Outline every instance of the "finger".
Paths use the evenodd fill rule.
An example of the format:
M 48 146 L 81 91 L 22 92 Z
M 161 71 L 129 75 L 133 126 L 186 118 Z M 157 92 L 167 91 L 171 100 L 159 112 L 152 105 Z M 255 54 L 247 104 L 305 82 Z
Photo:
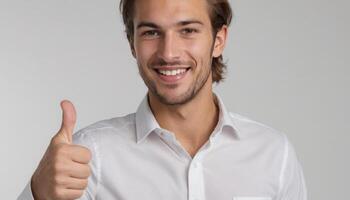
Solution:
M 82 164 L 88 164 L 90 161 L 92 157 L 91 151 L 87 148 L 83 146 L 73 144 L 69 147 L 70 149 L 70 155 L 71 160 Z
M 72 189 L 60 188 L 61 189 L 57 189 L 55 196 L 57 197 L 54 199 L 65 200 L 72 200 L 80 198 L 83 195 L 84 191 L 85 190 L 76 189 Z
M 89 165 L 88 164 L 74 163 L 72 164 L 71 164 L 68 175 L 73 178 L 82 179 L 88 179 L 91 174 L 91 169 Z
M 62 113 L 62 119 L 61 128 L 58 134 L 59 134 L 63 135 L 67 142 L 68 143 L 72 143 L 72 136 L 74 131 L 74 127 L 76 122 L 76 112 L 74 106 L 71 102 L 67 100 L 63 100 L 60 105 L 61 105 Z
M 84 190 L 85 190 L 88 185 L 88 179 L 84 179 L 76 178 L 69 177 L 67 180 L 66 189 Z

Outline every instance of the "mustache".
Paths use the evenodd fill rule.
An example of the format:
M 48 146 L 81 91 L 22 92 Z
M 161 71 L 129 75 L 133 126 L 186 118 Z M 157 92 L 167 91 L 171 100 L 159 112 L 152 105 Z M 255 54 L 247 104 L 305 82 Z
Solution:
M 187 65 L 191 66 L 192 64 L 192 62 L 179 60 L 167 61 L 161 58 L 158 58 L 151 62 L 151 66 L 170 66 L 183 65 Z

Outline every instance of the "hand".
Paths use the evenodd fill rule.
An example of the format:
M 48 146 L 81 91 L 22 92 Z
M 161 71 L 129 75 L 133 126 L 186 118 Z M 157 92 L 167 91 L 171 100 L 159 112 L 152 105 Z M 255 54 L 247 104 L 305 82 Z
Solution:
M 88 164 L 91 159 L 91 153 L 88 148 L 81 146 L 72 144 L 72 137 L 76 120 L 76 112 L 72 103 L 67 100 L 61 101 L 61 106 L 63 114 L 61 127 L 57 134 L 52 139 L 44 155 L 32 177 L 31 182 L 31 186 L 34 199 L 39 200 L 72 200 L 81 197 L 88 183 L 88 178 L 91 172 Z

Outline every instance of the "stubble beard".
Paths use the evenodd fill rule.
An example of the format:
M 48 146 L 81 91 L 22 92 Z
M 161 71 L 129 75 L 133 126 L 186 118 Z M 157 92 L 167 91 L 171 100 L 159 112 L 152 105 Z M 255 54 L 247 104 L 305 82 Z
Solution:
M 166 105 L 181 105 L 185 104 L 193 99 L 202 89 L 210 77 L 211 68 L 206 66 L 201 66 L 203 67 L 205 71 L 200 73 L 198 77 L 195 80 L 189 87 L 185 92 L 176 97 L 169 97 L 160 93 L 157 89 L 156 81 L 150 79 L 146 76 L 144 71 L 142 67 L 139 63 L 139 72 L 144 82 L 148 88 L 151 93 L 162 103 Z M 179 86 L 176 83 L 175 85 L 167 86 L 170 89 L 174 89 Z M 209 65 L 210 66 L 211 66 L 211 61 Z
M 202 89 L 210 77 L 211 71 L 211 69 L 213 58 L 211 57 L 206 66 L 203 62 L 202 65 L 203 69 L 200 70 L 205 70 L 204 72 L 200 72 L 198 77 L 195 80 L 193 84 L 191 84 L 189 88 L 182 94 L 181 95 L 174 98 L 170 98 L 166 96 L 161 94 L 157 89 L 156 83 L 155 81 L 148 78 L 143 69 L 141 63 L 138 62 L 139 73 L 148 89 L 160 102 L 166 105 L 181 105 L 185 104 L 195 98 L 196 96 Z M 213 53 L 215 40 L 214 40 L 211 46 L 210 52 L 210 56 Z M 171 89 L 174 89 L 179 86 L 176 83 L 175 85 L 167 86 Z

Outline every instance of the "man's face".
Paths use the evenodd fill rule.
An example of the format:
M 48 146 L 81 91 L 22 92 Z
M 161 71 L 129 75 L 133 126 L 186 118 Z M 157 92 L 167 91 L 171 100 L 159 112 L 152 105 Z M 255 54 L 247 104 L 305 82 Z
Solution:
M 211 64 L 213 53 L 213 48 L 214 42 L 206 0 L 136 0 L 134 22 L 134 55 L 137 60 L 140 74 L 151 93 L 155 96 L 163 103 L 169 105 L 183 104 L 192 99 L 201 89 L 206 84 L 211 84 Z

